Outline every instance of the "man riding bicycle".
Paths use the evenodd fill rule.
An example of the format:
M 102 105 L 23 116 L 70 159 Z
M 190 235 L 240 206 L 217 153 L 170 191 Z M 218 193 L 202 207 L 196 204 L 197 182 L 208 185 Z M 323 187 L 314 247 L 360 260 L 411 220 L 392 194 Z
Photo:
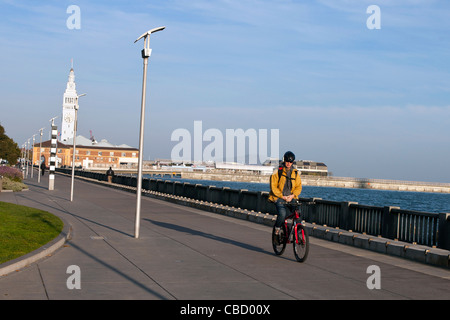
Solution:
M 277 210 L 277 218 L 275 224 L 275 234 L 278 234 L 282 225 L 285 220 L 287 212 L 287 208 L 285 204 L 290 202 L 294 199 L 298 199 L 302 189 L 302 185 L 300 175 L 296 168 L 293 167 L 293 163 L 295 159 L 295 155 L 290 151 L 284 153 L 283 162 L 277 171 L 272 174 L 270 181 L 270 188 L 269 201 L 274 202 Z

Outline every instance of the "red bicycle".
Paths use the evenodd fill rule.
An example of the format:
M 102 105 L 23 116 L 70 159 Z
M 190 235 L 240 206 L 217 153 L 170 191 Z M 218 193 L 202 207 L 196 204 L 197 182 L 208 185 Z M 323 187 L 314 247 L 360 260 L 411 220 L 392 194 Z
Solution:
M 299 208 L 301 203 L 297 201 L 293 201 L 285 204 L 292 213 L 291 215 L 287 216 L 277 235 L 274 226 L 272 234 L 272 243 L 274 251 L 276 255 L 281 255 L 283 254 L 288 243 L 292 243 L 295 257 L 298 262 L 305 262 L 309 252 L 309 237 L 308 232 L 303 222 L 300 218 L 300 212 Z M 291 220 L 290 225 L 288 220 Z

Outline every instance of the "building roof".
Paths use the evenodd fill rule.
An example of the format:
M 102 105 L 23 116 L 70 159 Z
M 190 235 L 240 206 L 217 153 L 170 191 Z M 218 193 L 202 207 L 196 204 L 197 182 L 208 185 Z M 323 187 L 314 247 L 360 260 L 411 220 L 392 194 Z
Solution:
M 139 150 L 125 144 L 118 145 L 114 145 L 110 143 L 105 139 L 104 139 L 99 142 L 91 140 L 79 134 L 76 139 L 76 147 L 79 148 L 105 149 L 110 149 L 133 150 Z M 57 141 L 57 148 L 73 148 L 73 138 L 63 142 Z M 42 147 L 47 147 L 45 148 L 51 147 L 51 140 L 47 140 L 42 142 Z M 39 148 L 39 141 L 34 146 Z
M 120 146 L 112 144 L 105 139 L 103 139 L 99 142 L 87 138 L 81 135 L 78 135 L 76 139 L 76 145 L 79 146 L 95 147 L 112 148 L 120 148 L 135 149 L 125 144 L 120 145 Z M 68 145 L 73 145 L 73 138 L 69 139 L 65 142 Z

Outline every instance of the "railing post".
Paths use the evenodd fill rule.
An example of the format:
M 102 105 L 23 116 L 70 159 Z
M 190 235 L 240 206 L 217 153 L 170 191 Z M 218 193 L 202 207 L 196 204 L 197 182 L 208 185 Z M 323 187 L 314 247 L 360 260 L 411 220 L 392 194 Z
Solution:
M 205 197 L 207 202 L 212 202 L 211 189 L 212 186 L 206 186 L 206 195 Z
M 438 240 L 437 247 L 441 249 L 450 250 L 450 213 L 440 213 L 439 216 Z
M 226 205 L 230 205 L 230 188 L 228 187 L 222 187 L 221 198 L 220 204 Z
M 143 179 L 142 185 L 142 189 L 147 190 L 151 189 L 150 188 L 150 180 L 145 178 L 146 179 Z M 113 178 L 114 180 L 114 175 Z
M 392 214 L 392 209 L 400 209 L 399 207 L 387 206 L 385 206 L 383 212 L 381 230 L 381 236 L 385 238 L 392 239 L 397 239 L 398 237 L 398 214 L 396 215 Z
M 256 208 L 256 212 L 261 212 L 263 206 L 262 205 L 262 191 L 258 191 L 260 192 L 257 192 L 257 199 Z
M 317 202 L 318 200 L 322 200 L 322 198 L 313 198 L 311 201 L 315 203 L 313 204 L 310 212 L 310 218 L 309 216 L 310 221 L 308 222 L 312 222 L 316 223 L 318 218 L 318 206 Z
M 339 222 L 339 228 L 346 230 L 354 230 L 355 224 L 355 215 L 351 212 L 350 207 L 350 205 L 355 204 L 359 204 L 356 202 L 342 202 L 341 205 L 341 219 Z

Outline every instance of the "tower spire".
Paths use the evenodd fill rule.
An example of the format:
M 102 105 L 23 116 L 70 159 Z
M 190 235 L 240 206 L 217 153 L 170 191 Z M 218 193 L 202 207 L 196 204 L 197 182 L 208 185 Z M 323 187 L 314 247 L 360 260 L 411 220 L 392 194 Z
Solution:
M 71 59 L 71 65 L 72 67 L 69 73 L 68 81 L 66 87 L 63 97 L 63 110 L 61 137 L 62 142 L 66 141 L 73 137 L 74 129 L 75 109 L 77 101 L 77 94 L 76 89 L 75 76 L 73 68 L 73 59 Z

